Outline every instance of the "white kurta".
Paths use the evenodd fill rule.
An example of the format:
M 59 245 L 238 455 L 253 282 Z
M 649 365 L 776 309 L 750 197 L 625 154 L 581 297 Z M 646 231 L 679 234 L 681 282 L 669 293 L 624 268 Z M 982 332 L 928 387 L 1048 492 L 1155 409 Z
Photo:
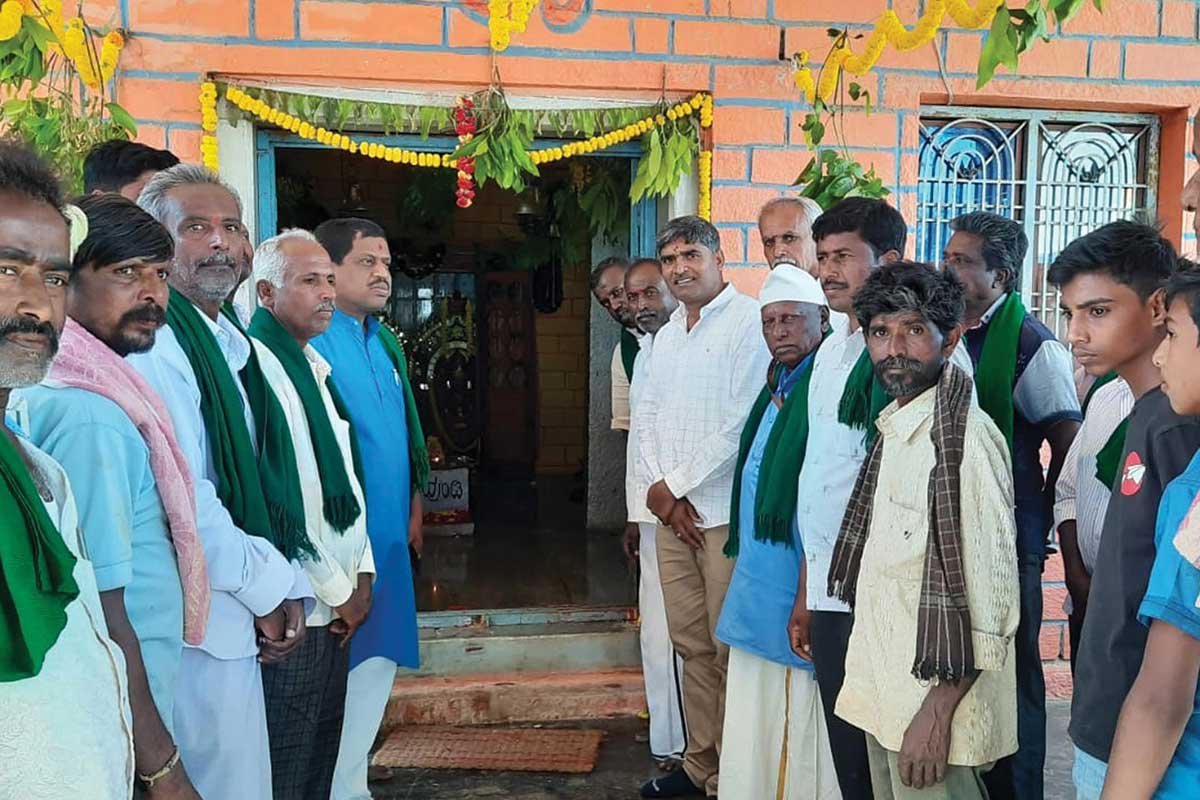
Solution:
M 315 560 L 303 555 L 300 561 L 312 585 L 317 601 L 306 622 L 311 627 L 326 626 L 339 616 L 334 608 L 347 602 L 355 588 L 360 572 L 374 575 L 375 569 L 366 524 L 366 503 L 354 469 L 350 425 L 339 416 L 326 383 L 331 373 L 331 366 L 310 344 L 303 349 L 319 391 L 325 411 L 341 452 L 343 465 L 354 496 L 361 510 L 356 520 L 343 531 L 337 531 L 324 517 L 321 480 L 311 434 L 301 399 L 280 361 L 266 345 L 254 338 L 253 343 L 264 376 L 278 399 L 291 433 L 303 498 L 307 535 L 318 556 Z
M 0 798 L 18 800 L 59 800 L 67 797 L 94 800 L 126 800 L 131 796 L 134 777 L 133 745 L 125 662 L 119 647 L 109 639 L 93 572 L 79 535 L 77 510 L 65 473 L 50 457 L 23 440 L 24 451 L 48 483 L 53 499 L 44 503 L 50 518 L 58 528 L 68 548 L 78 559 L 73 574 L 80 591 L 78 598 L 67 606 L 67 624 L 46 656 L 40 672 L 31 678 L 0 684 Z
M 238 798 L 242 800 L 270 800 L 271 772 L 254 618 L 270 613 L 285 599 L 311 598 L 312 589 L 300 565 L 288 562 L 269 541 L 240 531 L 216 494 L 218 480 L 200 407 L 200 391 L 194 372 L 170 326 L 159 330 L 154 347 L 146 353 L 127 356 L 127 360 L 155 389 L 169 411 L 177 440 L 192 472 L 196 497 L 198 531 L 203 545 L 212 589 L 210 614 L 205 641 L 197 648 L 185 647 L 177 688 L 175 711 L 176 742 L 194 786 L 206 798 Z M 253 423 L 238 375 L 250 354 L 250 342 L 223 316 L 214 321 L 201 314 L 214 336 L 242 397 L 246 424 L 253 432 Z

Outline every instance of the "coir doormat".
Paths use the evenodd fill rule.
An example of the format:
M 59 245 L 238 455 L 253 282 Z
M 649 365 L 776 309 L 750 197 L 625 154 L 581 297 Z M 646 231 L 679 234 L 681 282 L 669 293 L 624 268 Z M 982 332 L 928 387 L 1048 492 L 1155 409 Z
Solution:
M 603 735 L 600 730 L 548 729 L 515 729 L 415 726 L 396 729 L 373 756 L 373 765 L 390 768 L 407 768 L 570 773 L 589 773 L 594 769 Z

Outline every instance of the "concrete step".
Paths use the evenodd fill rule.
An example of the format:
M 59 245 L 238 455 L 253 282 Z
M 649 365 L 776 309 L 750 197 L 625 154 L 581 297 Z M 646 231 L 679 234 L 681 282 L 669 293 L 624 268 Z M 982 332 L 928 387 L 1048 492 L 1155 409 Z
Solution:
M 398 678 L 393 688 L 383 725 L 384 729 L 405 725 L 469 725 L 563 721 L 633 716 L 645 710 L 644 687 L 640 667 L 595 671 L 553 672 L 532 673 L 528 672 L 417 678 Z
M 421 669 L 411 675 L 416 678 L 494 673 L 554 672 L 600 670 L 638 666 L 640 659 L 637 624 L 624 621 L 597 621 L 593 622 L 559 622 L 481 627 L 422 629 L 421 634 Z

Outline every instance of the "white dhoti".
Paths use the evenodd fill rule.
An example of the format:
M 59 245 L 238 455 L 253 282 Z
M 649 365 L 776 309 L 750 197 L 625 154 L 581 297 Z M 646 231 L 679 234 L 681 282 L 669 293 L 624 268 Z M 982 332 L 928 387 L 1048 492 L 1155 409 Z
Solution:
M 766 660 L 731 646 L 728 666 L 726 703 L 720 762 L 720 797 L 730 800 L 841 800 L 817 683 L 811 671 L 799 670 Z
M 640 541 L 640 579 L 639 592 L 640 646 L 650 726 L 649 742 L 652 755 L 657 759 L 681 758 L 686 745 L 686 732 L 682 709 L 682 665 L 675 652 L 669 635 L 664 600 L 658 567 L 655 524 L 639 523 Z
M 227 660 L 216 658 L 199 649 L 184 647 L 178 676 L 173 716 L 176 744 L 191 782 L 202 797 L 211 799 L 272 800 L 271 762 L 260 665 L 256 657 Z
M 369 754 L 383 719 L 397 671 L 396 663 L 384 657 L 373 657 L 362 662 L 349 671 L 341 738 L 331 793 L 332 800 L 370 800 L 371 796 L 368 787 Z

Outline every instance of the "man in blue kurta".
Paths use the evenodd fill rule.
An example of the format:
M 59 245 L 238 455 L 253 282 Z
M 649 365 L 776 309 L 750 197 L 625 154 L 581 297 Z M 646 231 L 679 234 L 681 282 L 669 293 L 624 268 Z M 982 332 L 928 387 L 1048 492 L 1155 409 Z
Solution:
M 737 560 L 715 635 L 730 648 L 720 768 L 723 786 L 736 786 L 740 796 L 812 800 L 840 797 L 818 686 L 812 670 L 811 653 L 791 646 L 788 623 L 805 560 L 796 515 L 798 480 L 807 441 L 807 403 L 812 362 L 829 322 L 827 302 L 815 278 L 793 265 L 780 265 L 770 274 L 759 296 L 763 335 L 773 356 L 766 384 L 750 412 L 742 435 L 735 475 L 726 555 Z
M 328 331 L 310 342 L 333 367 L 333 380 L 350 415 L 359 446 L 365 483 L 368 531 L 377 573 L 370 613 L 351 641 L 351 658 L 342 735 L 333 784 L 332 800 L 370 800 L 367 782 L 368 756 L 386 707 L 397 666 L 415 668 L 419 665 L 415 597 L 409 546 L 420 552 L 422 511 L 419 492 L 428 477 L 428 461 L 402 349 L 392 333 L 375 318 L 391 296 L 390 254 L 384 230 L 369 220 L 348 218 L 326 221 L 314 233 L 336 266 L 337 307 Z

